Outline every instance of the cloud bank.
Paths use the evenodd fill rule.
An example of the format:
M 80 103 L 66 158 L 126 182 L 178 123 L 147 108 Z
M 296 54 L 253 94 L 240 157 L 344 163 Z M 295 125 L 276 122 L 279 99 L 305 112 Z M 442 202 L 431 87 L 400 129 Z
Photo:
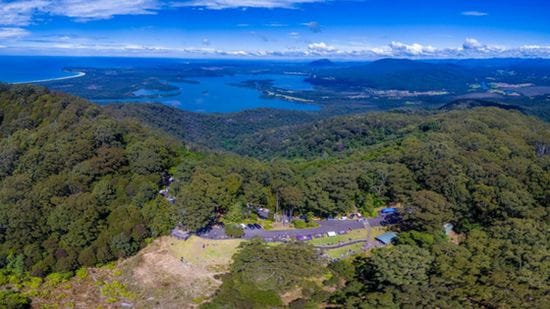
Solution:
M 265 8 L 272 9 L 276 8 L 293 9 L 297 8 L 298 5 L 303 4 L 320 2 L 324 2 L 326 0 L 184 0 L 182 1 L 174 1 L 171 5 L 175 7 L 197 7 L 215 10 L 245 8 Z
M 117 15 L 133 15 L 154 14 L 162 5 L 156 0 L 56 0 L 18 0 L 14 1 L 0 0 L 0 25 L 9 26 L 25 26 L 30 25 L 35 17 L 44 15 L 63 16 L 71 18 L 80 21 L 107 19 Z
M 311 35 L 315 35 L 316 39 L 306 38 L 308 33 L 291 32 L 287 35 L 293 40 L 279 50 L 245 50 L 212 49 L 209 39 L 204 39 L 196 46 L 169 47 L 134 43 L 115 43 L 102 39 L 78 39 L 66 40 L 49 38 L 45 39 L 31 35 L 28 29 L 40 22 L 54 16 L 62 16 L 77 22 L 108 19 L 121 15 L 147 15 L 156 14 L 161 10 L 168 10 L 175 7 L 189 7 L 214 10 L 255 8 L 272 9 L 278 8 L 287 9 L 295 9 L 305 4 L 327 2 L 331 0 L 0 0 L 0 37 L 3 53 L 25 53 L 31 51 L 42 54 L 68 54 L 72 52 L 90 55 L 124 55 L 128 54 L 148 56 L 152 55 L 187 56 L 199 56 L 214 57 L 218 56 L 253 57 L 314 57 L 357 58 L 375 59 L 385 57 L 430 58 L 478 58 L 501 57 L 550 57 L 550 46 L 540 45 L 505 46 L 485 44 L 474 38 L 466 38 L 461 45 L 454 47 L 435 47 L 429 44 L 411 43 L 394 41 L 386 45 L 372 46 L 353 44 L 338 44 L 323 42 L 318 34 L 323 30 L 318 21 L 303 22 L 301 26 L 307 28 Z M 479 11 L 463 11 L 461 15 L 475 17 L 487 16 L 487 13 Z M 270 41 L 263 33 L 249 32 L 264 42 Z M 271 23 L 263 26 L 274 27 L 288 26 L 281 23 Z M 249 24 L 239 23 L 237 27 L 249 27 Z
M 28 34 L 28 31 L 22 28 L 12 27 L 0 27 L 0 39 L 6 39 L 17 38 L 22 37 Z
M 313 58 L 320 57 L 344 59 L 369 59 L 394 58 L 429 59 L 491 58 L 519 57 L 524 58 L 550 58 L 550 46 L 534 45 L 527 45 L 516 47 L 507 47 L 484 44 L 473 38 L 466 38 L 462 45 L 457 47 L 441 48 L 415 43 L 409 44 L 395 41 L 383 46 L 370 47 L 333 45 L 322 42 L 315 42 L 309 43 L 302 47 L 291 47 L 281 50 L 229 50 L 212 48 L 208 39 L 203 40 L 199 46 L 170 47 L 166 46 L 125 43 L 96 43 L 93 39 L 77 38 L 68 39 L 63 37 L 48 40 L 34 41 L 32 45 L 21 47 L 20 51 L 24 51 L 30 53 L 47 50 L 52 54 L 110 55 L 189 57 L 203 57 L 207 58 L 226 57 L 251 58 Z M 0 38 L 13 36 L 24 35 L 23 31 L 6 28 L 0 28 Z M 3 51 L 15 49 L 4 46 Z

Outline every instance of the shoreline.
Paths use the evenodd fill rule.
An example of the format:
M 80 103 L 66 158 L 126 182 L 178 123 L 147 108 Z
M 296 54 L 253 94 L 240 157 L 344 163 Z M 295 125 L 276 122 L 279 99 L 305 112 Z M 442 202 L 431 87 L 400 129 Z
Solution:
M 86 73 L 84 72 L 77 72 L 77 74 L 75 75 L 68 76 L 55 78 L 38 80 L 26 81 L 22 82 L 18 82 L 8 83 L 11 84 L 16 85 L 20 84 L 39 83 L 55 81 L 64 80 L 82 77 L 86 75 Z

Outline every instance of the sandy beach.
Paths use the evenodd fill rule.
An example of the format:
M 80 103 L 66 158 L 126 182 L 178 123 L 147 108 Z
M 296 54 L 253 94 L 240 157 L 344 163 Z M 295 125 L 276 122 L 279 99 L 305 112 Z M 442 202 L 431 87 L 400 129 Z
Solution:
M 84 72 L 77 72 L 77 74 L 75 75 L 63 77 L 47 79 L 37 80 L 28 81 L 20 82 L 15 82 L 10 84 L 20 84 L 39 83 L 55 81 L 70 79 L 82 77 L 86 75 L 86 73 Z

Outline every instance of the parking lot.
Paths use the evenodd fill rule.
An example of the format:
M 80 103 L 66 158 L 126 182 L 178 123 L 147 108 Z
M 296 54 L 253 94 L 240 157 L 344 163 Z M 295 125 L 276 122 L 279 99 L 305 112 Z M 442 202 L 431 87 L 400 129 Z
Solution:
M 315 238 L 327 236 L 327 232 L 334 232 L 338 234 L 344 234 L 352 230 L 366 228 L 374 226 L 379 226 L 383 224 L 385 216 L 379 215 L 378 217 L 358 220 L 341 220 L 331 219 L 318 221 L 319 226 L 315 228 L 307 229 L 279 230 L 274 230 L 254 229 L 246 228 L 244 236 L 241 238 L 250 239 L 255 237 L 259 237 L 267 241 L 281 241 L 293 239 L 302 239 Z M 226 239 L 230 238 L 226 235 L 223 227 L 215 226 L 209 230 L 198 235 L 201 237 L 211 239 Z

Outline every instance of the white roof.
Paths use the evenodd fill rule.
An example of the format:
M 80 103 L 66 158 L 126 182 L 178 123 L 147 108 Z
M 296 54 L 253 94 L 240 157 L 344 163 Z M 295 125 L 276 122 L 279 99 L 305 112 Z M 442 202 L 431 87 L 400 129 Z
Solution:
M 327 235 L 330 237 L 336 236 L 337 234 L 337 233 L 333 231 L 329 231 L 328 233 L 327 231 Z

